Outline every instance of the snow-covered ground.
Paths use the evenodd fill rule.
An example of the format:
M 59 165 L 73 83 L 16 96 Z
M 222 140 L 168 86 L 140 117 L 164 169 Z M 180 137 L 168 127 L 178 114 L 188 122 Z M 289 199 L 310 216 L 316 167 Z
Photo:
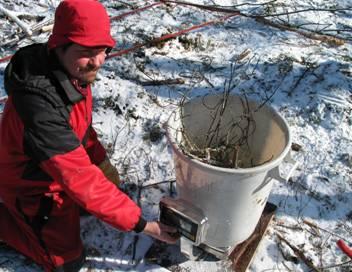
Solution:
M 284 14 L 265 18 L 280 24 L 289 23 L 303 28 L 338 36 L 346 42 L 341 46 L 309 38 L 295 32 L 281 30 L 243 16 L 236 16 L 223 22 L 196 30 L 181 37 L 107 60 L 93 89 L 95 98 L 94 125 L 125 182 L 125 188 L 133 198 L 137 198 L 137 186 L 175 179 L 172 154 L 161 126 L 176 107 L 181 98 L 223 92 L 225 81 L 229 80 L 231 66 L 235 71 L 233 81 L 236 85 L 232 92 L 239 94 L 244 93 L 261 102 L 272 95 L 269 104 L 282 114 L 290 125 L 293 141 L 302 148 L 292 154 L 299 166 L 288 183 L 275 181 L 269 200 L 278 206 L 278 210 L 255 256 L 249 271 L 311 271 L 301 259 L 297 257 L 288 246 L 277 238 L 277 233 L 297 247 L 320 271 L 352 271 L 352 263 L 336 246 L 336 241 L 341 238 L 352 245 L 352 14 L 352 0 L 279 0 L 275 1 L 233 0 L 194 0 L 193 3 L 235 7 L 245 14 L 259 15 Z M 160 266 L 147 263 L 143 257 L 152 243 L 152 238 L 132 233 L 123 233 L 92 217 L 82 218 L 82 237 L 88 252 L 88 261 L 83 271 L 166 271 Z M 202 10 L 194 7 L 171 4 L 157 6 L 112 22 L 112 32 L 117 42 L 116 50 L 131 47 L 134 43 L 139 43 L 226 15 L 218 12 Z M 0 5 L 11 11 L 29 26 L 52 19 L 58 1 L 52 0 L 0 0 Z M 12 55 L 17 48 L 33 42 L 45 42 L 49 33 L 33 34 L 33 39 L 25 38 L 18 25 L 0 12 L 0 56 Z M 161 196 L 169 194 L 169 183 L 155 187 L 143 189 L 139 200 L 146 218 L 151 220 L 158 218 L 158 203 Z M 42 271 L 38 267 L 13 251 L 0 247 L 0 271 Z M 102 0 L 111 17 L 154 2 L 140 0 L 124 1 Z M 226 271 L 221 261 L 187 262 L 180 264 L 176 271 Z M 146 86 L 152 81 L 177 79 L 179 84 Z M 0 63 L 0 97 L 4 96 L 3 76 L 6 63 Z M 282 166 L 282 172 L 287 172 L 287 166 Z M 299 10 L 308 11 L 295 13 Z

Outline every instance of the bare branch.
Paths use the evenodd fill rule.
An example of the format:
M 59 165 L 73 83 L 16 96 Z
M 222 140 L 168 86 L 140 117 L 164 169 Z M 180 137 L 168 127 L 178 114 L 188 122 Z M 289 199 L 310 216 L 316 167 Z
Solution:
M 336 237 L 345 241 L 349 241 L 349 240 L 342 236 L 329 230 L 323 228 L 318 226 L 318 225 L 306 219 L 304 219 L 303 222 L 304 223 L 311 227 L 315 228 L 330 234 L 335 237 Z
M 343 39 L 337 37 L 324 34 L 321 34 L 315 33 L 311 31 L 305 31 L 292 26 L 284 25 L 273 22 L 268 20 L 264 18 L 266 16 L 254 16 L 255 20 L 259 22 L 279 29 L 288 31 L 295 32 L 305 37 L 312 39 L 321 41 L 329 44 L 335 46 L 340 46 L 346 43 Z
M 184 84 L 185 82 L 184 80 L 180 78 L 175 78 L 177 79 L 172 79 L 156 80 L 146 81 L 142 81 L 139 83 L 143 86 L 156 86 L 169 85 Z
M 27 35 L 27 36 L 31 36 L 33 33 L 28 25 L 23 22 L 12 12 L 8 10 L 0 5 L 0 11 L 3 13 L 15 22 Z
M 333 12 L 337 12 L 341 11 L 352 10 L 352 7 L 348 7 L 346 8 L 336 8 L 332 9 L 316 8 L 311 8 L 299 10 L 291 11 L 285 11 L 287 12 L 273 14 L 263 15 L 260 17 L 271 17 L 286 16 L 291 14 L 295 14 L 307 12 L 314 11 L 314 12 L 318 11 Z
M 287 245 L 292 249 L 296 256 L 300 258 L 309 268 L 316 272 L 321 272 L 321 270 L 313 264 L 312 260 L 304 255 L 303 251 L 301 250 L 297 247 L 292 244 L 287 240 L 280 235 L 281 234 L 276 233 L 276 234 L 280 241 L 284 242 Z

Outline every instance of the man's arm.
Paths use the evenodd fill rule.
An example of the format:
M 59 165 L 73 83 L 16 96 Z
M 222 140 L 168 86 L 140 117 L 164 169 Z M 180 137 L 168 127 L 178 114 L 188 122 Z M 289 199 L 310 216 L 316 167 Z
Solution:
M 98 166 L 100 170 L 104 173 L 105 177 L 116 185 L 119 186 L 121 182 L 120 179 L 119 174 L 116 168 L 111 163 L 108 157 L 107 156 L 105 149 L 102 145 L 98 139 L 97 134 L 93 127 L 91 125 L 88 132 L 88 138 L 85 147 L 86 150 L 92 163 Z
M 168 234 L 176 231 L 174 228 L 166 226 L 158 222 L 146 222 L 141 215 L 141 209 L 125 194 L 116 187 L 113 183 L 109 182 L 100 169 L 92 163 L 87 153 L 66 121 L 44 98 L 36 95 L 22 95 L 14 99 L 15 108 L 23 122 L 25 127 L 24 136 L 25 154 L 39 162 L 42 169 L 62 185 L 66 193 L 80 205 L 93 214 L 102 220 L 121 230 L 128 231 L 133 230 L 137 232 L 143 231 L 147 234 L 166 242 L 173 243 L 177 240 Z
M 40 167 L 56 181 L 61 183 L 66 193 L 80 205 L 99 218 L 119 229 L 126 231 L 134 230 L 138 231 L 142 231 L 146 223 L 141 216 L 141 209 L 125 194 L 118 189 L 115 185 L 108 181 L 100 169 L 96 165 L 92 164 L 88 155 L 63 115 L 52 105 L 44 98 L 38 95 L 22 93 L 13 98 L 15 108 L 24 124 L 24 148 L 26 155 L 39 163 Z

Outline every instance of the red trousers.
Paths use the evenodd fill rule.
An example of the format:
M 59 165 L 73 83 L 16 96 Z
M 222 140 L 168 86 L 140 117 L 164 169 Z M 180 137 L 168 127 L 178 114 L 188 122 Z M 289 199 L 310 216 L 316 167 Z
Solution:
M 35 216 L 28 207 L 38 206 L 39 198 L 16 199 L 11 202 L 4 200 L 5 204 L 0 203 L 0 239 L 13 248 L 28 257 L 41 266 L 47 271 L 52 271 L 56 268 L 80 258 L 83 251 L 83 247 L 80 237 L 79 207 L 66 195 L 61 193 L 55 196 L 53 201 L 49 216 L 41 228 L 39 234 L 31 224 Z

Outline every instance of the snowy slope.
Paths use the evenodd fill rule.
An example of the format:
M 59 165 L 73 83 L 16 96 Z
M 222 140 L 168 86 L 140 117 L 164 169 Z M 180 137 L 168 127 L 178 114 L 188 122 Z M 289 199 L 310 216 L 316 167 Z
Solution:
M 93 88 L 95 101 L 94 124 L 104 145 L 109 149 L 109 154 L 121 173 L 127 191 L 136 199 L 137 195 L 136 185 L 140 186 L 175 179 L 171 150 L 161 127 L 182 97 L 190 97 L 223 91 L 225 82 L 230 76 L 231 64 L 235 71 L 233 93 L 245 93 L 260 102 L 273 95 L 268 103 L 283 115 L 289 123 L 294 143 L 300 145 L 302 149 L 292 154 L 300 164 L 288 183 L 275 182 L 269 200 L 278 206 L 276 216 L 263 240 L 249 271 L 311 271 L 300 258 L 296 257 L 290 248 L 276 237 L 278 233 L 302 251 L 321 271 L 352 271 L 352 265 L 336 246 L 336 241 L 340 238 L 352 243 L 352 80 L 352 1 L 314 0 L 282 1 L 196 0 L 192 2 L 209 5 L 235 6 L 245 14 L 279 14 L 300 10 L 308 11 L 267 18 L 278 23 L 288 22 L 308 29 L 338 36 L 345 40 L 345 44 L 337 46 L 308 38 L 294 32 L 280 30 L 243 16 L 236 16 L 223 22 L 196 30 L 179 38 L 108 60 L 102 69 Z M 134 233 L 123 233 L 94 218 L 82 218 L 82 237 L 88 252 L 88 261 L 83 271 L 167 271 L 159 266 L 148 264 L 143 257 L 152 243 L 152 239 L 141 234 L 136 240 Z M 137 42 L 141 43 L 156 37 L 224 16 L 220 13 L 207 11 L 192 7 L 171 4 L 157 6 L 137 14 L 112 22 L 112 32 L 117 42 L 116 50 L 130 47 Z M 28 25 L 32 26 L 53 18 L 54 8 L 60 1 L 0 0 L 0 5 L 10 10 Z M 33 36 L 33 40 L 24 37 L 18 26 L 0 13 L 0 56 L 6 56 L 14 53 L 16 49 L 34 41 L 43 42 L 48 38 L 48 32 Z M 140 200 L 146 218 L 152 220 L 158 217 L 158 203 L 161 196 L 169 194 L 169 182 L 156 187 L 143 189 Z M 0 248 L 0 271 L 42 271 L 38 267 L 8 248 Z M 102 0 L 112 17 L 154 2 L 138 0 L 126 2 Z M 177 271 L 225 271 L 225 264 L 219 261 L 195 262 L 188 261 L 180 265 Z M 180 79 L 183 84 L 152 86 L 145 86 L 149 81 Z M 6 63 L 0 63 L 0 97 L 4 95 L 3 74 Z M 282 170 L 286 174 L 289 166 L 283 165 Z M 310 226 L 305 220 L 314 223 L 317 227 Z M 4 44 L 13 38 L 14 43 Z

